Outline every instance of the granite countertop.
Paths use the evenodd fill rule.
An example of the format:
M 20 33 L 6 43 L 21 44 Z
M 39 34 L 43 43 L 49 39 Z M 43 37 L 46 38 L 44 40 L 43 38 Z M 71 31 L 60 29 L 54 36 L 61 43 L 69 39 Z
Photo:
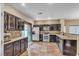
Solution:
M 12 39 L 10 41 L 3 43 L 6 44 L 7 44 L 20 40 L 24 38 L 28 38 L 26 37 L 20 37 Z
M 77 37 L 75 36 L 70 36 L 58 34 L 55 35 L 57 36 L 64 40 L 77 40 Z

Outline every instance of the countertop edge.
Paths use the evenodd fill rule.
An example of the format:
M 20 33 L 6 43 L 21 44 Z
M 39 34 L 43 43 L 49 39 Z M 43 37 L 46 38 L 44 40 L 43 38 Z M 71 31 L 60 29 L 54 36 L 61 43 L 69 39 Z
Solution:
M 8 42 L 5 42 L 4 45 L 7 44 L 20 40 L 23 38 L 28 38 L 26 37 L 17 37 L 19 38 L 15 38 Z
M 65 35 L 56 34 L 56 36 L 60 37 L 62 40 L 77 40 L 77 38 L 69 37 Z

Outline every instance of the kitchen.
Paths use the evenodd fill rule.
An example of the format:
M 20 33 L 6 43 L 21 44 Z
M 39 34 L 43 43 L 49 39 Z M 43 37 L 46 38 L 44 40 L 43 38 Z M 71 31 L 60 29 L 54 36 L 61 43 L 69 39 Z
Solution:
M 4 53 L 3 51 L 4 56 L 35 56 L 33 55 L 37 56 L 41 55 L 41 56 L 45 55 L 46 56 L 50 55 L 51 56 L 55 55 L 58 56 L 75 56 L 79 55 L 79 44 L 78 46 L 79 42 L 79 18 L 78 18 L 74 16 L 75 14 L 78 10 L 79 4 L 54 4 L 54 7 L 53 5 L 45 4 L 41 3 L 43 4 L 31 4 L 31 3 L 24 5 L 26 4 L 20 4 L 22 3 L 16 4 L 18 3 L 13 3 L 11 4 L 7 3 L 5 4 L 4 5 L 4 17 L 3 15 L 4 19 L 4 44 L 3 42 L 4 46 Z M 36 19 L 36 20 L 29 16 L 31 13 L 32 17 L 34 14 L 34 17 L 37 16 Z M 74 13 L 72 9 L 72 11 L 69 10 L 71 10 L 71 6 L 72 8 L 73 9 L 75 8 L 76 12 Z M 48 15 L 51 14 L 51 16 L 47 18 L 47 14 Z M 60 6 L 59 10 L 61 10 L 63 11 L 58 11 L 58 6 L 59 8 Z M 53 46 L 52 48 L 53 44 L 55 44 L 54 48 Z M 47 53 L 48 52 L 47 49 L 51 52 Z M 70 9 L 67 11 L 67 7 L 68 8 Z M 33 9 L 29 9 L 29 7 L 32 8 Z M 55 12 L 59 12 L 57 13 L 55 15 Z M 66 13 L 69 12 L 70 14 L 67 14 Z M 64 10 L 62 9 L 65 8 L 66 10 Z M 66 14 L 65 17 L 63 14 Z M 55 45 L 56 47 L 54 50 Z M 48 8 L 48 9 L 45 8 L 49 7 Z M 29 13 L 29 14 L 27 13 L 28 11 Z M 72 15 L 69 15 L 71 14 L 72 13 Z M 28 7 L 26 7 L 27 5 Z M 74 7 L 72 7 L 73 5 Z M 24 12 L 23 10 L 24 8 Z M 52 10 L 49 10 L 50 9 Z M 25 14 L 26 13 L 28 14 Z M 54 54 L 55 53 L 57 54 Z
M 46 42 L 54 42 L 57 43 L 57 44 L 62 53 L 65 55 L 78 55 L 79 53 L 78 53 L 78 49 L 77 49 L 78 48 L 78 39 L 79 39 L 79 35 L 78 34 L 73 34 L 73 33 L 66 32 L 61 30 L 62 29 L 64 30 L 64 26 L 69 27 L 69 26 L 78 26 L 78 23 L 79 21 L 78 20 L 64 20 L 64 19 L 61 19 L 61 20 L 50 20 L 50 21 L 47 21 L 47 20 L 35 21 L 35 24 L 34 27 L 37 27 L 38 28 L 39 27 L 39 35 L 35 37 L 38 37 L 39 40 L 36 40 L 36 41 L 41 41 L 42 42 L 46 41 Z M 45 30 L 42 29 L 41 31 L 40 28 L 41 28 L 41 26 L 43 25 L 43 28 L 44 28 L 44 25 L 46 27 L 47 26 L 47 28 Z M 67 28 L 67 30 L 66 31 L 69 31 L 71 28 Z M 53 29 L 51 30 L 51 26 L 52 26 Z M 76 22 L 74 23 L 74 22 Z M 51 25 L 51 24 L 53 24 Z M 59 26 L 57 27 L 57 26 Z M 48 30 L 48 29 L 50 29 Z M 37 33 L 36 34 L 37 35 Z M 46 38 L 44 39 L 44 38 Z M 70 50 L 70 49 L 72 49 Z M 46 22 L 47 21 L 47 22 Z M 69 25 L 70 24 L 70 25 Z M 49 25 L 50 25 L 50 26 Z M 49 26 L 49 27 L 48 27 Z M 77 29 L 76 29 L 77 30 Z M 36 30 L 35 30 L 36 31 Z M 38 30 L 37 30 L 38 31 Z M 77 32 L 78 33 L 78 32 Z M 46 36 L 47 35 L 47 36 Z M 38 37 L 39 36 L 39 37 Z M 34 40 L 33 41 L 34 41 Z

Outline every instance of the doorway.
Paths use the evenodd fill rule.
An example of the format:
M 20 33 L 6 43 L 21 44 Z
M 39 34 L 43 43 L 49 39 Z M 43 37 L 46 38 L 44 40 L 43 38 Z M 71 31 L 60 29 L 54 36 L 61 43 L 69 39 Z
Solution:
M 31 25 L 27 24 L 24 24 L 24 30 L 22 32 L 22 36 L 29 38 L 28 39 L 28 43 L 31 42 L 32 42 L 32 30 Z

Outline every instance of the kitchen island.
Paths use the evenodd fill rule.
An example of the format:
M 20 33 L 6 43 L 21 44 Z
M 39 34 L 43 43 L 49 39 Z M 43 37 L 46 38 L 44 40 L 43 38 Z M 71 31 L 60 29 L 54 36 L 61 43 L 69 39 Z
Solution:
M 57 41 L 57 46 L 58 44 L 59 48 L 61 51 L 63 55 L 72 56 L 74 56 L 78 54 L 78 45 L 77 44 L 78 40 L 77 35 L 70 35 L 72 36 L 66 35 L 56 34 L 56 38 L 58 42 Z

